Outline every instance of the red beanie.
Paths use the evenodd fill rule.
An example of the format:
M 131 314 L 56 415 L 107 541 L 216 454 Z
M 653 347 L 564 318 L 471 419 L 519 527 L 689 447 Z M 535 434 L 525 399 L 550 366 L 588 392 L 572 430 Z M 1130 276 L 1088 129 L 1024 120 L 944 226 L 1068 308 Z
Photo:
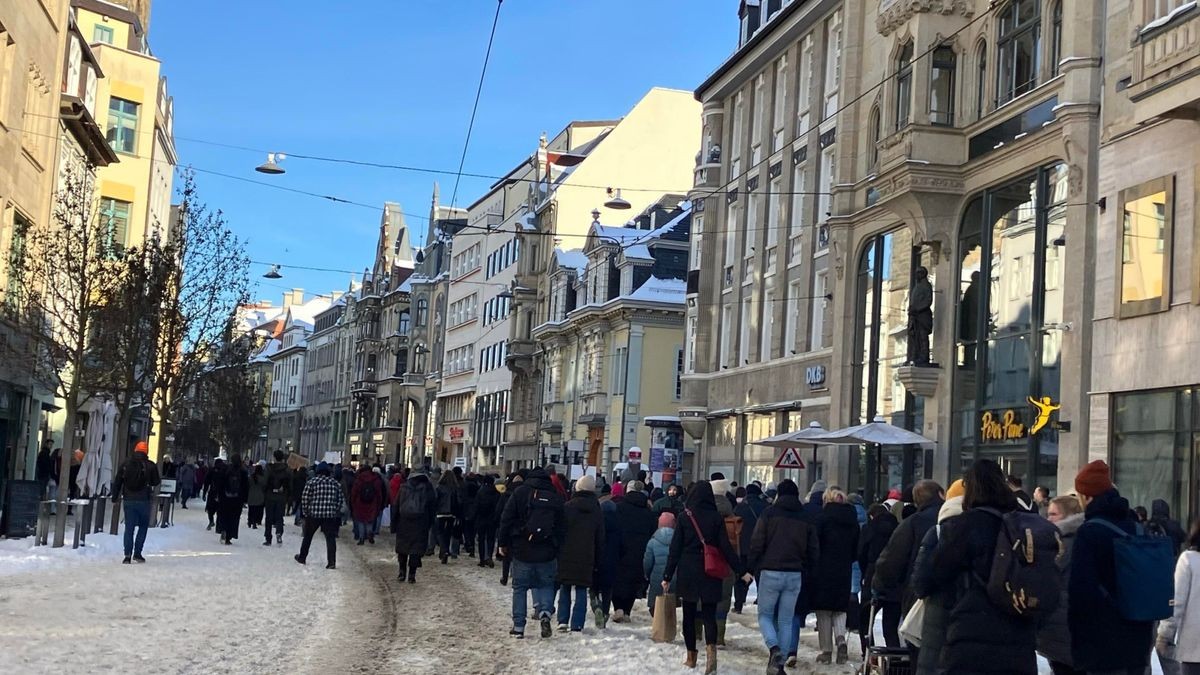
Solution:
M 1095 497 L 1115 487 L 1111 480 L 1109 467 L 1103 460 L 1096 460 L 1089 463 L 1080 470 L 1075 479 L 1075 490 L 1079 494 L 1091 497 Z

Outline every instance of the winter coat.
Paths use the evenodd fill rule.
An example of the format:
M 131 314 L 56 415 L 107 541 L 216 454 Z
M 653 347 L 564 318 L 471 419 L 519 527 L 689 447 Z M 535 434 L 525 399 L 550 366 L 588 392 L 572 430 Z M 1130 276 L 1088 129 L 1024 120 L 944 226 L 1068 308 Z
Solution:
M 266 474 L 265 491 L 266 503 L 279 505 L 286 504 L 290 499 L 292 486 L 290 472 L 285 462 L 272 462 L 266 466 Z
M 130 501 L 148 501 L 157 491 L 157 486 L 161 483 L 156 464 L 148 460 L 144 454 L 134 453 L 119 469 L 113 481 L 111 489 L 112 494 L 120 494 L 123 499 Z M 136 468 L 136 463 L 142 463 L 141 469 L 145 477 L 143 487 L 137 490 L 131 489 L 128 484 L 128 477 Z
M 859 529 L 856 513 L 852 505 L 845 503 L 827 503 L 816 523 L 820 554 L 816 563 L 812 584 L 811 609 L 841 612 L 847 611 L 849 603 L 852 569 L 858 547 Z
M 423 474 L 414 474 L 398 488 L 397 497 L 391 504 L 391 529 L 395 536 L 395 550 L 398 556 L 403 557 L 412 555 L 423 556 L 426 550 L 429 538 L 429 532 L 435 518 L 436 506 L 436 493 L 427 476 Z M 423 505 L 420 514 L 399 514 L 398 507 L 400 498 L 411 492 L 415 492 Z
M 728 539 L 723 518 L 717 511 L 715 504 L 710 496 L 707 500 L 689 499 L 689 509 L 677 521 L 663 578 L 668 581 L 677 578 L 677 594 L 686 602 L 719 603 L 723 597 L 723 579 L 712 578 L 705 573 L 703 546 L 700 533 L 708 544 L 719 548 L 731 568 L 740 576 L 742 570 L 739 558 Z M 699 482 L 692 490 L 697 491 L 709 483 Z
M 1160 623 L 1159 635 L 1169 643 L 1176 645 L 1175 659 L 1184 663 L 1200 663 L 1200 553 L 1193 549 L 1183 552 L 1178 558 L 1175 573 L 1175 589 L 1173 617 Z
M 683 511 L 683 500 L 678 497 L 673 497 L 666 495 L 653 502 L 652 510 L 656 516 L 664 512 L 669 512 L 677 516 Z
M 368 469 L 359 471 L 351 489 L 350 500 L 353 520 L 360 522 L 373 522 L 385 506 L 387 497 L 387 489 L 379 475 Z M 374 493 L 369 499 L 366 493 L 369 486 L 374 488 Z
M 558 551 L 557 580 L 560 584 L 591 587 L 598 555 L 604 550 L 604 521 L 599 502 L 595 494 L 589 491 L 579 492 L 564 505 L 567 532 L 564 546 Z
M 638 598 L 646 587 L 647 581 L 643 575 L 642 561 L 646 546 L 657 529 L 657 518 L 650 509 L 647 495 L 642 492 L 630 492 L 617 506 L 618 514 L 624 540 L 622 557 L 618 566 L 613 591 L 614 598 Z
M 1076 533 L 1085 520 L 1085 515 L 1081 513 L 1069 516 L 1056 523 L 1061 535 L 1063 553 L 1059 560 L 1063 586 L 1059 605 L 1053 613 L 1042 621 L 1037 633 L 1037 651 L 1049 660 L 1069 665 L 1073 664 L 1071 652 L 1071 638 L 1068 626 L 1068 611 L 1069 601 L 1068 590 L 1071 555 Z
M 744 560 L 751 545 L 751 541 L 758 519 L 769 506 L 768 502 L 760 494 L 746 495 L 742 502 L 735 507 L 733 514 L 743 519 L 740 541 L 738 549 Z
M 177 465 L 171 460 L 164 460 L 161 472 L 162 479 L 175 480 L 177 477 Z
M 661 580 L 665 571 L 675 528 L 663 527 L 656 531 L 647 545 L 643 558 L 643 573 L 648 580 L 647 595 L 647 607 L 654 607 L 655 599 L 662 594 Z M 670 592 L 675 594 L 677 582 L 673 580 L 670 586 Z
M 1160 498 L 1152 501 L 1150 516 L 1146 529 L 1152 534 L 1161 534 L 1170 538 L 1174 543 L 1176 554 L 1181 550 L 1186 534 L 1178 522 L 1170 517 L 1170 509 L 1168 503 Z
M 933 675 L 937 672 L 942 648 L 944 644 L 950 609 L 954 602 L 955 596 L 953 588 L 932 590 L 933 556 L 939 544 L 941 525 L 962 514 L 963 496 L 956 496 L 945 501 L 938 513 L 938 525 L 928 530 L 922 542 L 915 562 L 911 579 L 911 586 L 916 597 L 924 599 L 924 616 L 921 628 L 921 640 L 917 668 L 917 675 Z
M 499 513 L 497 508 L 501 498 L 501 494 L 496 489 L 494 484 L 489 481 L 480 486 L 476 499 L 475 509 L 476 513 L 476 531 L 487 531 L 495 528 Z
M 461 513 L 461 491 L 449 480 L 445 481 L 439 480 L 435 489 L 437 497 L 436 512 L 439 517 L 449 516 L 458 517 Z
M 190 492 L 194 487 L 196 483 L 196 469 L 190 464 L 182 464 L 177 471 L 177 486 L 182 491 Z
M 547 562 L 556 560 L 558 552 L 565 542 L 567 531 L 562 498 L 558 495 L 544 469 L 535 468 L 529 472 L 525 480 L 514 492 L 507 502 L 501 518 L 497 538 L 497 546 L 504 548 L 516 560 L 529 563 Z M 524 528 L 528 519 L 529 507 L 536 491 L 538 499 L 549 499 L 548 506 L 554 510 L 554 531 L 551 537 L 531 541 L 524 534 Z
M 1136 533 L 1136 525 L 1127 501 L 1114 488 L 1094 498 L 1086 507 L 1084 524 L 1077 530 L 1072 551 L 1069 582 L 1068 623 L 1072 640 L 1073 667 L 1080 670 L 1102 670 L 1142 668 L 1148 665 L 1150 652 L 1153 644 L 1152 622 L 1133 622 L 1121 617 L 1112 598 L 1116 594 L 1113 543 L 1118 534 L 1093 520 L 1104 519 L 1131 534 Z
M 904 519 L 897 527 L 876 561 L 871 588 L 886 597 L 897 598 L 901 601 L 901 610 L 905 615 L 916 600 L 909 583 L 915 559 L 926 532 L 936 524 L 939 511 L 943 503 L 942 499 L 934 499 L 911 516 Z
M 303 493 L 304 487 L 308 479 L 307 471 L 304 469 L 298 469 L 292 472 L 291 477 L 290 496 L 294 499 L 298 499 Z
M 266 499 L 266 473 L 256 475 L 252 474 L 249 477 L 246 504 L 249 506 L 264 506 Z
M 223 464 L 219 466 L 215 466 L 207 472 L 204 479 L 203 486 L 207 488 L 206 499 L 206 510 L 215 511 L 220 499 L 219 491 L 217 485 L 223 483 L 224 477 L 228 470 Z
M 405 480 L 403 474 L 396 472 L 388 480 L 388 498 L 389 504 L 394 502 L 398 493 L 400 486 L 404 484 Z
M 767 508 L 758 519 L 752 533 L 751 543 L 745 550 L 748 569 L 756 575 L 765 570 L 776 571 L 812 571 L 820 556 L 820 545 L 816 527 L 810 520 L 804 507 L 796 496 L 786 495 L 777 498 L 774 504 Z
M 898 525 L 896 518 L 891 513 L 885 512 L 872 519 L 861 529 L 859 542 L 858 561 L 863 574 L 862 581 L 863 588 L 872 589 L 876 562 Z M 899 602 L 900 598 L 898 594 L 884 592 L 875 594 L 881 602 Z
M 38 452 L 36 459 L 35 477 L 38 482 L 48 482 L 53 474 L 53 469 L 52 465 L 51 454 L 48 449 L 43 449 Z
M 605 532 L 604 545 L 598 557 L 595 574 L 592 587 L 598 589 L 611 589 L 615 582 L 617 570 L 624 553 L 624 538 L 617 503 L 610 501 L 600 503 Z
M 1038 669 L 1035 651 L 1036 623 L 1010 615 L 990 602 L 983 581 L 989 578 L 996 540 L 1003 521 L 995 515 L 975 508 L 942 524 L 940 541 L 933 555 L 932 592 L 954 590 L 955 597 L 946 626 L 946 634 L 939 661 L 939 668 L 949 673 L 1001 673 L 1005 675 L 1036 674 Z M 1010 512 L 1016 504 L 1006 507 Z
M 217 498 L 217 503 L 222 509 L 228 504 L 231 511 L 240 511 L 242 506 L 247 502 L 249 491 L 249 477 L 245 469 L 227 465 L 222 472 L 214 472 L 212 484 L 210 490 L 210 499 L 215 491 Z M 238 489 L 234 490 L 236 494 L 232 496 L 226 494 L 227 486 L 235 475 L 238 476 L 236 485 Z
M 470 521 L 475 521 L 477 514 L 477 505 L 476 501 L 479 490 L 478 484 L 473 481 L 467 481 L 463 487 L 462 493 L 462 509 L 461 516 L 463 520 Z
M 823 510 L 823 491 L 812 491 L 804 505 L 806 512 L 814 522 L 819 518 Z

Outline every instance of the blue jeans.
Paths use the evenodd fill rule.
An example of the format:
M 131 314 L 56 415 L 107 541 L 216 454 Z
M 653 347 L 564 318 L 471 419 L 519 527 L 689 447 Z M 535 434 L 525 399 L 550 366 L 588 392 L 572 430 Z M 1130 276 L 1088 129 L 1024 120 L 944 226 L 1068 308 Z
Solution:
M 368 521 L 353 520 L 353 530 L 355 541 L 361 541 L 374 536 L 373 528 L 373 524 Z
M 582 631 L 588 607 L 588 588 L 584 586 L 573 586 L 564 584 L 559 591 L 557 616 L 559 624 L 569 624 L 571 631 Z M 572 588 L 574 599 L 574 604 L 572 607 Z
M 127 558 L 134 554 L 141 555 L 149 526 L 151 503 L 146 500 L 133 500 L 125 499 L 123 503 L 125 523 L 124 540 L 124 554 Z M 135 543 L 135 527 L 137 531 Z
M 514 629 L 523 632 L 528 614 L 527 599 L 527 592 L 532 591 L 535 610 L 539 619 L 552 616 L 554 612 L 555 579 L 557 572 L 557 560 L 539 563 L 529 563 L 514 559 L 512 566 L 512 588 L 513 592 L 512 609 Z
M 763 570 L 758 579 L 758 619 L 760 631 L 768 649 L 778 648 L 785 656 L 795 650 L 797 645 L 789 642 L 793 639 L 793 625 L 795 621 L 795 605 L 801 589 L 801 572 Z

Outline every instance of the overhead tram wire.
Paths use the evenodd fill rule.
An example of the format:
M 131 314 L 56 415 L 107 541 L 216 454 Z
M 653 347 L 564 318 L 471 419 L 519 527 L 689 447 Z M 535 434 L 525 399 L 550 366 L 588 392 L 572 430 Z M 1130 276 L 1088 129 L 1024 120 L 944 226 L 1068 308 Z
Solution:
M 489 63 L 503 0 L 498 0 L 491 28 L 471 113 L 456 176 L 450 204 L 451 210 L 455 208 L 457 195 L 469 147 Z

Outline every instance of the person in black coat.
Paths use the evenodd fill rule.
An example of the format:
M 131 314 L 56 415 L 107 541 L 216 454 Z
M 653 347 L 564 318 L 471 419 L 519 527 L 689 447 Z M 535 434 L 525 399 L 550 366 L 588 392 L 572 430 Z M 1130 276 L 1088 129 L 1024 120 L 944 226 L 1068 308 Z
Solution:
M 451 557 L 457 559 L 457 547 L 453 545 L 456 524 L 461 515 L 461 500 L 462 490 L 458 483 L 455 473 L 447 471 L 442 473 L 435 488 L 437 497 L 436 516 L 437 535 L 439 547 L 439 558 L 442 564 L 446 564 Z
M 1085 523 L 1077 530 L 1071 555 L 1068 589 L 1068 618 L 1073 666 L 1082 671 L 1142 672 L 1148 665 L 1153 642 L 1153 622 L 1130 621 L 1122 617 L 1113 599 L 1117 592 L 1113 542 L 1118 535 L 1099 520 L 1105 521 L 1132 535 L 1138 530 L 1128 503 L 1113 486 L 1107 464 L 1097 459 L 1085 466 L 1075 478 L 1075 489 L 1084 507 Z
M 868 521 L 860 533 L 858 556 L 859 567 L 862 573 L 859 626 L 869 625 L 872 602 L 876 605 L 882 617 L 882 626 L 886 647 L 897 648 L 901 647 L 898 630 L 901 618 L 899 594 L 872 590 L 876 562 L 898 526 L 898 521 L 885 505 L 877 502 L 868 509 Z
M 574 496 L 564 506 L 567 530 L 565 542 L 558 555 L 558 567 L 556 581 L 561 585 L 557 611 L 559 630 L 582 631 L 588 607 L 588 591 L 593 582 L 598 557 L 604 551 L 605 533 L 604 520 L 592 477 L 584 476 L 576 481 Z
M 422 566 L 421 559 L 425 553 L 430 531 L 436 515 L 436 493 L 432 484 L 422 471 L 414 474 L 398 489 L 396 498 L 391 505 L 391 529 L 395 536 L 395 547 L 399 568 L 399 580 L 414 584 L 416 569 Z
M 831 663 L 835 645 L 838 664 L 844 663 L 849 659 L 845 640 L 847 611 L 849 606 L 852 571 L 858 549 L 859 529 L 856 509 L 846 501 L 846 495 L 839 488 L 833 487 L 825 491 L 823 511 L 816 521 L 820 553 L 813 577 L 812 609 L 816 611 L 820 646 L 817 663 Z
M 616 578 L 617 571 L 624 554 L 624 538 L 618 508 L 618 504 L 610 500 L 600 502 L 604 528 L 604 545 L 597 555 L 596 566 L 591 587 L 590 598 L 596 628 L 605 629 L 610 613 L 613 588 Z
M 495 480 L 488 476 L 481 476 L 479 489 L 475 498 L 475 530 L 479 562 L 480 567 L 494 568 L 493 556 L 498 513 L 497 508 L 501 495 L 495 488 Z
M 942 524 L 940 541 L 933 553 L 930 592 L 957 589 L 946 625 L 946 634 L 938 665 L 941 671 L 949 673 L 1002 673 L 1006 675 L 1035 675 L 1038 671 L 1035 649 L 1037 622 L 1010 615 L 990 601 L 985 585 L 990 575 L 997 536 L 1004 521 L 983 507 L 1008 514 L 1019 507 L 998 464 L 990 459 L 976 460 L 965 475 L 964 513 L 961 517 L 948 520 Z
M 298 467 L 291 472 L 291 481 L 289 494 L 291 498 L 291 504 L 287 507 L 290 509 L 287 515 L 293 515 L 297 518 L 295 524 L 299 524 L 301 516 L 301 510 L 300 505 L 304 487 L 307 482 L 308 474 L 306 467 Z
M 475 557 L 475 551 L 477 520 L 477 496 L 480 488 L 477 476 L 470 476 L 464 480 L 462 491 L 462 503 L 461 532 L 462 546 L 466 551 L 469 557 Z
M 507 503 L 518 486 L 523 482 L 524 476 L 519 472 L 514 472 L 507 477 L 504 486 L 505 489 L 501 492 L 497 501 L 495 513 L 495 521 L 498 529 L 500 518 L 506 507 Z M 510 576 L 511 564 L 511 557 L 506 556 L 497 551 L 497 556 L 502 562 L 502 570 L 500 582 L 502 585 L 506 585 Z
M 622 558 L 618 566 L 613 592 L 614 621 L 618 623 L 628 620 L 637 597 L 644 595 L 647 581 L 644 577 L 643 558 L 647 544 L 657 529 L 657 517 L 650 508 L 649 500 L 640 483 L 634 481 L 623 499 L 617 506 L 624 541 Z
M 734 515 L 742 518 L 742 529 L 738 548 L 743 566 L 748 568 L 747 553 L 750 549 L 751 539 L 759 517 L 770 506 L 763 496 L 761 488 L 755 482 L 745 487 L 745 498 L 734 508 Z M 737 579 L 734 588 L 734 595 L 733 608 L 734 613 L 741 614 L 748 593 L 749 585 Z
M 497 539 L 498 551 L 513 557 L 512 635 L 522 638 L 528 614 L 526 593 L 532 592 L 543 639 L 552 635 L 551 614 L 554 604 L 555 579 L 557 572 L 557 557 L 565 542 L 567 531 L 562 499 L 545 471 L 538 467 L 529 472 L 525 480 L 508 501 L 502 514 Z M 528 529 L 536 524 L 537 530 Z
M 211 530 L 220 524 L 213 521 L 218 511 L 219 493 L 215 486 L 219 483 L 223 484 L 228 468 L 224 460 L 217 458 L 211 470 L 206 473 L 203 485 L 205 496 L 205 509 L 209 521 L 207 529 Z M 218 535 L 222 535 L 222 530 L 218 527 L 217 531 Z
M 706 672 L 715 672 L 717 636 L 716 608 L 723 595 L 723 578 L 710 577 L 705 571 L 705 544 L 718 548 L 735 575 L 748 582 L 739 558 L 728 539 L 724 519 L 718 512 L 711 484 L 707 481 L 698 481 L 687 494 L 684 512 L 677 522 L 662 583 L 664 592 L 668 592 L 671 580 L 677 576 L 676 590 L 683 602 L 682 630 L 687 652 L 686 667 L 696 667 L 697 647 L 696 621 L 701 621 L 704 627 L 707 659 Z
M 1165 536 L 1171 539 L 1174 545 L 1176 556 L 1180 553 L 1186 534 L 1180 524 L 1175 520 L 1171 518 L 1169 505 L 1164 499 L 1156 499 L 1152 501 L 1150 513 L 1146 526 L 1147 531 L 1154 535 Z
M 218 531 L 224 544 L 231 545 L 233 540 L 238 538 L 240 518 L 249 493 L 249 477 L 243 466 L 240 456 L 233 455 L 225 471 L 215 477 L 210 493 L 211 498 L 213 491 L 218 495 L 217 510 Z
M 944 492 L 939 484 L 931 480 L 918 481 L 912 491 L 917 510 L 913 515 L 906 517 L 899 524 L 876 560 L 871 588 L 888 597 L 899 597 L 901 616 L 906 615 L 916 600 L 910 581 L 919 548 L 927 532 L 936 524 L 939 511 L 944 501 Z

